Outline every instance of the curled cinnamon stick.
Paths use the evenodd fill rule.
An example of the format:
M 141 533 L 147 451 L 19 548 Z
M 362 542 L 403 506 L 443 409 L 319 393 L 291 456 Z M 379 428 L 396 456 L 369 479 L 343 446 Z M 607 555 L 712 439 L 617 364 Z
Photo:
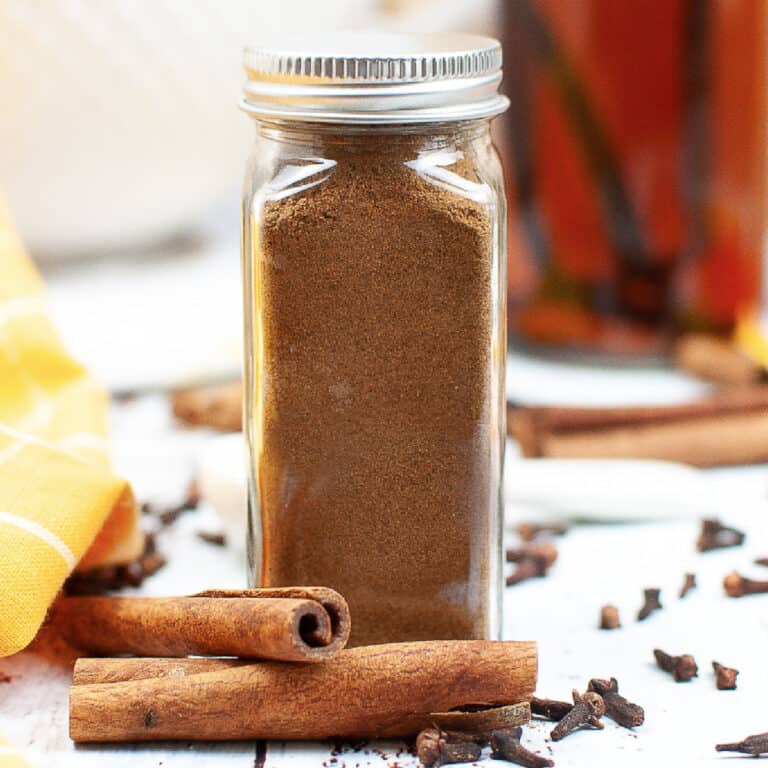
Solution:
M 445 712 L 470 705 L 496 706 L 529 700 L 535 687 L 537 663 L 535 642 L 437 641 L 368 646 L 348 649 L 321 664 L 249 663 L 215 659 L 100 659 L 78 660 L 70 693 L 70 735 L 77 742 L 113 742 L 159 740 L 303 739 L 405 737 L 431 725 L 430 713 Z M 132 674 L 151 674 L 151 678 L 133 679 Z M 100 679 L 121 682 L 93 682 Z
M 347 603 L 335 590 L 319 587 L 232 591 L 210 591 L 187 597 L 158 598 L 142 597 L 70 597 L 61 599 L 56 605 L 53 618 L 65 638 L 75 647 L 102 655 L 131 654 L 142 656 L 167 656 L 206 655 L 274 659 L 288 661 L 320 661 L 331 657 L 343 648 L 348 640 L 351 623 Z
M 613 408 L 508 407 L 508 432 L 519 441 L 524 455 L 528 457 L 581 458 L 640 458 L 679 461 L 702 467 L 754 463 L 768 460 L 768 387 L 755 387 L 724 393 L 714 398 L 680 406 Z

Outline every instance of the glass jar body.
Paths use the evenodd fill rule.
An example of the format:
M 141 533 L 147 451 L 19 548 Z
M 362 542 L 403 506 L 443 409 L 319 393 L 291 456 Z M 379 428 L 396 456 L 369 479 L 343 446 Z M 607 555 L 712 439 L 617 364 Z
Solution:
M 500 632 L 501 484 L 504 438 L 505 290 L 505 215 L 502 174 L 486 120 L 456 125 L 375 128 L 257 123 L 256 145 L 247 172 L 243 210 L 243 265 L 245 292 L 246 428 L 250 459 L 249 521 L 251 579 L 264 586 L 321 585 L 337 588 L 350 602 L 353 617 L 352 644 L 426 639 L 493 638 Z

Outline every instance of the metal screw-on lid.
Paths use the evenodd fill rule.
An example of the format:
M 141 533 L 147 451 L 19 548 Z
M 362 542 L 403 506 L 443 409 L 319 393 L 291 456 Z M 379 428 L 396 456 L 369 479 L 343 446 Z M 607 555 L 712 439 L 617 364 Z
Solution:
M 245 111 L 257 117 L 272 117 L 314 122 L 378 124 L 433 122 L 490 118 L 504 111 L 509 101 L 498 92 L 501 75 L 502 53 L 499 42 L 491 38 L 467 35 L 406 35 L 348 32 L 329 36 L 295 39 L 281 46 L 250 47 L 245 50 L 244 63 L 248 76 L 241 105 Z

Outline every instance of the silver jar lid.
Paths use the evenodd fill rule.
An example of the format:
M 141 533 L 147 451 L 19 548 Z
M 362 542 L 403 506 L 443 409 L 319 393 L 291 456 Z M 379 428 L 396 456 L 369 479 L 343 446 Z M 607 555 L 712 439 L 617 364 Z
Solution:
M 243 110 L 256 117 L 330 123 L 365 124 L 422 123 L 490 118 L 504 111 L 510 102 L 497 91 L 501 80 L 502 51 L 499 42 L 491 38 L 468 35 L 403 35 L 380 33 L 346 32 L 291 40 L 280 46 L 249 47 L 245 49 L 244 64 L 248 76 L 241 103 Z

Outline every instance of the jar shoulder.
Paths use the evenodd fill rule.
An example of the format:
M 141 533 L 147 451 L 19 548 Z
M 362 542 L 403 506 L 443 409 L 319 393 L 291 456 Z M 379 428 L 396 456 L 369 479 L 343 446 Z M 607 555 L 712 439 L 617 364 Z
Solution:
M 428 206 L 470 205 L 495 217 L 503 206 L 503 175 L 497 151 L 489 141 L 466 142 L 433 146 L 428 142 L 413 141 L 391 146 L 381 139 L 364 148 L 347 146 L 342 143 L 298 146 L 264 141 L 255 144 L 246 178 L 245 196 L 254 212 L 290 202 L 294 207 L 303 198 L 329 197 L 337 207 L 344 204 L 402 201 L 404 206 L 416 202 Z

